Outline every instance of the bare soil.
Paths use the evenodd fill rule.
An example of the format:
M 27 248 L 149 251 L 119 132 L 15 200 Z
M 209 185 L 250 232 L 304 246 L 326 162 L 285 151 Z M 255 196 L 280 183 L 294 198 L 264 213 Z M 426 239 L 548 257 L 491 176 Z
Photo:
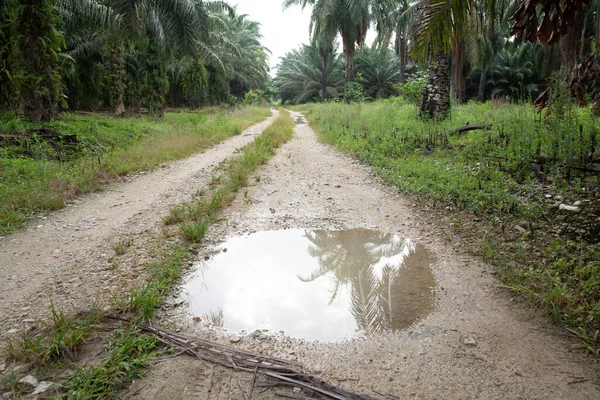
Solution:
M 260 179 L 223 212 L 223 220 L 209 230 L 207 245 L 219 243 L 228 237 L 265 230 L 292 228 L 323 229 L 370 228 L 411 238 L 428 248 L 438 258 L 432 269 L 437 284 L 435 310 L 426 318 L 405 331 L 339 343 L 324 343 L 291 338 L 281 334 L 251 334 L 233 342 L 222 332 L 202 329 L 176 300 L 166 304 L 154 324 L 244 349 L 302 362 L 310 372 L 327 381 L 376 398 L 463 399 L 600 399 L 600 368 L 596 360 L 574 347 L 578 342 L 510 296 L 491 273 L 494 268 L 466 253 L 463 247 L 447 242 L 439 232 L 438 219 L 379 181 L 360 163 L 317 141 L 316 135 L 306 123 L 299 123 L 295 138 L 285 145 L 264 169 L 258 172 Z M 31 229 L 0 239 L 0 276 L 5 282 L 0 292 L 0 325 L 2 334 L 47 315 L 50 296 L 60 306 L 86 307 L 94 298 L 101 302 L 126 293 L 143 272 L 140 266 L 151 257 L 153 244 L 161 232 L 161 217 L 173 206 L 207 185 L 215 165 L 253 138 L 242 134 L 202 154 L 143 175 L 86 198 L 64 210 L 51 215 Z M 252 377 L 182 355 L 154 364 L 145 378 L 136 381 L 122 397 L 141 399 L 240 399 L 250 392 Z M 122 256 L 116 257 L 111 245 L 123 235 L 134 235 L 134 245 Z M 255 388 L 253 399 L 279 398 L 275 389 Z M 268 121 L 250 130 L 258 132 Z

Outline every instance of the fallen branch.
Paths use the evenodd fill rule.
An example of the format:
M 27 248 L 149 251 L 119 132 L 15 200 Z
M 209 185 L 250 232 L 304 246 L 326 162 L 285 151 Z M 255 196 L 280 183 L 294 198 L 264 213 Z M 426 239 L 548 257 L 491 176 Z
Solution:
M 489 125 L 466 125 L 459 128 L 454 129 L 446 133 L 447 135 L 456 134 L 454 133 L 459 134 L 474 130 L 489 130 L 493 127 L 490 123 Z
M 239 371 L 244 371 L 253 374 L 251 394 L 255 384 L 256 374 L 259 373 L 277 381 L 277 385 L 290 385 L 310 390 L 328 399 L 343 400 L 374 400 L 372 397 L 355 393 L 335 386 L 303 372 L 301 363 L 274 357 L 269 357 L 201 339 L 153 327 L 147 324 L 140 324 L 136 327 L 142 331 L 154 334 L 163 342 L 179 348 L 183 351 L 201 360 L 224 366 Z M 123 317 L 115 315 L 108 315 L 103 318 L 131 323 L 131 321 Z

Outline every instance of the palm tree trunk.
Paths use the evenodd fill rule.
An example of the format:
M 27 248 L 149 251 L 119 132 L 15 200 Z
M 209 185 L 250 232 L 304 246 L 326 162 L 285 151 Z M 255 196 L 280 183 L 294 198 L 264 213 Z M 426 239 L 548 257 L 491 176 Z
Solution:
M 327 97 L 327 82 L 328 64 L 326 54 L 325 55 L 321 49 L 320 53 L 322 65 L 321 88 L 322 101 L 326 103 Z
M 403 28 L 399 23 L 396 28 L 396 53 L 398 58 L 399 72 L 399 83 L 405 83 L 405 71 L 407 62 L 408 54 L 408 41 Z M 404 11 L 402 8 L 397 11 L 400 17 Z
M 484 101 L 485 91 L 487 68 L 483 68 L 481 72 L 480 79 L 478 94 L 478 100 L 482 102 Z
M 456 102 L 461 103 L 465 101 L 466 81 L 466 76 L 463 69 L 464 47 L 464 40 L 455 37 L 452 53 L 452 92 L 453 98 Z
M 577 63 L 580 48 L 581 32 L 584 28 L 585 14 L 579 11 L 575 17 L 575 22 L 559 40 L 559 48 L 561 56 L 561 69 L 564 75 L 565 83 L 569 82 L 569 78 Z
M 354 78 L 354 59 L 355 49 L 354 42 L 350 44 L 344 44 L 345 64 L 345 83 L 351 82 Z
M 22 71 L 12 71 L 22 74 L 23 78 L 18 86 L 25 115 L 30 117 L 32 123 L 37 124 L 50 119 L 58 112 L 59 103 L 63 88 L 59 72 L 58 58 L 52 54 L 60 52 L 61 43 L 62 39 L 56 29 L 59 19 L 56 10 L 50 0 L 27 0 L 21 2 L 14 23 L 18 34 L 16 56 L 22 58 L 23 66 Z
M 124 101 L 125 87 L 124 79 L 125 73 L 125 54 L 124 43 L 120 40 L 116 43 L 109 44 L 108 53 L 109 51 L 109 71 L 108 75 L 109 95 L 110 104 L 116 116 L 121 116 L 125 111 Z
M 434 52 L 432 61 L 429 68 L 429 77 L 423 93 L 423 99 L 420 110 L 420 116 L 423 118 L 440 120 L 447 117 L 449 109 L 449 97 L 450 87 L 449 66 L 447 54 L 443 51 L 439 50 Z

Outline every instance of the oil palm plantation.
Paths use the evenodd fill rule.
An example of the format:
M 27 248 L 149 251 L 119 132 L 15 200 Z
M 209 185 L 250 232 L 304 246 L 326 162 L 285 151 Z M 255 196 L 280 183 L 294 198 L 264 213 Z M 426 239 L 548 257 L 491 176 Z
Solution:
M 418 8 L 418 2 L 414 0 L 374 0 L 372 7 L 372 19 L 374 20 L 377 32 L 377 47 L 381 50 L 387 49 L 393 35 L 395 35 L 394 44 L 394 48 L 398 61 L 398 83 L 405 83 L 406 77 L 406 69 L 408 65 L 409 57 L 408 53 L 410 32 L 413 30 L 413 26 Z
M 370 12 L 371 0 L 284 0 L 284 7 L 288 7 L 292 5 L 301 5 L 303 8 L 309 5 L 313 6 L 310 30 L 312 37 L 321 37 L 330 43 L 334 42 L 336 35 L 340 35 L 342 42 L 345 59 L 345 82 L 351 82 L 354 78 L 354 59 L 357 48 L 362 47 L 365 41 L 370 22 Z

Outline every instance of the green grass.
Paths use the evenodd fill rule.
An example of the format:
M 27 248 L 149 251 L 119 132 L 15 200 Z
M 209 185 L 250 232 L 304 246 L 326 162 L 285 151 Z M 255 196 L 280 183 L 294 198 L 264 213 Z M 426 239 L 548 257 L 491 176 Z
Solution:
M 157 338 L 142 334 L 133 326 L 125 326 L 114 331 L 110 337 L 104 351 L 102 363 L 95 365 L 80 368 L 66 379 L 66 383 L 63 388 L 63 394 L 57 398 L 74 399 L 114 398 L 119 390 L 126 386 L 133 379 L 143 375 L 143 368 L 149 359 L 159 354 L 157 347 L 159 343 Z
M 210 224 L 217 220 L 219 211 L 231 203 L 240 187 L 248 184 L 248 176 L 272 157 L 278 147 L 291 138 L 295 124 L 287 113 L 283 112 L 270 127 L 252 143 L 244 147 L 242 154 L 222 163 L 223 172 L 211 192 L 199 191 L 193 201 L 176 206 L 164 220 L 165 224 L 180 224 L 172 228 L 181 234 L 185 241 L 172 241 L 173 237 L 168 235 L 156 250 L 155 261 L 148 265 L 149 277 L 145 283 L 133 289 L 128 298 L 116 300 L 113 309 L 126 315 L 133 323 L 117 328 L 108 340 L 101 361 L 90 366 L 78 366 L 76 372 L 58 379 L 59 398 L 89 399 L 118 397 L 118 391 L 134 378 L 143 374 L 147 361 L 158 353 L 159 341 L 154 337 L 142 334 L 137 328 L 138 323 L 148 321 L 156 309 L 179 281 L 189 261 L 193 260 L 199 245 Z M 52 308 L 53 318 L 47 329 L 36 335 L 22 334 L 17 342 L 8 342 L 13 358 L 35 363 L 39 367 L 50 369 L 54 361 L 61 360 L 67 363 L 73 360 L 78 347 L 95 332 L 101 314 L 95 312 L 70 318 Z M 6 379 L 2 382 L 4 387 L 16 393 L 15 379 Z M 193 226 L 189 234 L 185 233 L 188 226 Z
M 8 352 L 10 357 L 43 366 L 56 360 L 74 359 L 76 348 L 91 336 L 99 322 L 100 314 L 96 309 L 83 315 L 67 316 L 61 311 L 57 311 L 51 302 L 51 321 L 44 324 L 42 330 L 33 334 L 22 334 L 16 339 L 9 338 L 8 345 Z
M 146 117 L 118 119 L 97 115 L 64 114 L 60 120 L 45 124 L 44 127 L 57 129 L 63 133 L 76 135 L 78 143 L 74 146 L 57 145 L 57 149 L 40 139 L 31 138 L 16 145 L 0 148 L 0 233 L 21 228 L 28 217 L 36 213 L 50 211 L 63 207 L 67 202 L 84 193 L 100 190 L 103 184 L 135 171 L 152 169 L 163 163 L 186 157 L 211 147 L 215 144 L 241 132 L 249 126 L 262 120 L 271 113 L 268 108 L 247 107 L 233 111 L 209 109 L 197 112 L 166 113 L 164 118 L 159 120 Z M 22 122 L 13 115 L 0 115 L 0 133 L 19 131 L 34 127 Z
M 600 127 L 589 109 L 576 109 L 561 118 L 540 119 L 531 106 L 488 103 L 482 104 L 472 103 L 456 107 L 448 120 L 438 123 L 417 120 L 415 107 L 398 99 L 392 99 L 384 102 L 351 105 L 333 104 L 305 106 L 307 117 L 325 142 L 333 144 L 372 166 L 377 173 L 404 192 L 442 200 L 477 213 L 490 214 L 518 214 L 537 217 L 545 206 L 532 184 L 536 181 L 530 165 L 542 154 L 550 160 L 546 166 L 546 183 L 552 186 L 553 193 L 566 190 L 565 177 L 571 178 L 569 189 L 583 194 L 595 184 L 575 175 L 570 167 L 579 167 L 587 161 L 592 150 L 600 144 Z M 491 124 L 492 130 L 472 131 L 463 135 L 446 135 L 449 130 L 468 124 L 472 125 Z
M 422 121 L 416 118 L 416 108 L 399 98 L 375 103 L 345 105 L 336 103 L 307 105 L 301 107 L 322 141 L 333 145 L 370 165 L 379 176 L 402 192 L 416 196 L 443 209 L 460 209 L 475 215 L 468 220 L 481 221 L 465 225 L 457 216 L 449 221 L 450 228 L 466 231 L 470 228 L 476 254 L 501 267 L 501 276 L 507 287 L 537 303 L 553 320 L 565 325 L 578 334 L 590 352 L 597 352 L 600 325 L 600 253 L 598 229 L 598 175 L 584 175 L 578 168 L 590 162 L 590 156 L 600 145 L 600 125 L 589 109 L 562 104 L 562 113 L 545 117 L 535 113 L 531 106 L 487 102 L 483 104 L 471 103 L 454 107 L 450 118 L 440 123 Z M 590 211 L 567 215 L 554 208 L 548 197 L 561 196 L 561 202 L 571 203 L 576 200 L 588 201 Z M 472 125 L 491 124 L 491 130 L 477 130 L 459 135 L 447 133 L 468 123 Z M 542 181 L 538 182 L 532 170 L 532 164 L 543 157 L 545 161 Z M 504 231 L 518 223 L 528 230 L 520 237 Z M 445 237 L 451 238 L 444 228 Z M 563 231 L 564 226 L 574 228 Z

